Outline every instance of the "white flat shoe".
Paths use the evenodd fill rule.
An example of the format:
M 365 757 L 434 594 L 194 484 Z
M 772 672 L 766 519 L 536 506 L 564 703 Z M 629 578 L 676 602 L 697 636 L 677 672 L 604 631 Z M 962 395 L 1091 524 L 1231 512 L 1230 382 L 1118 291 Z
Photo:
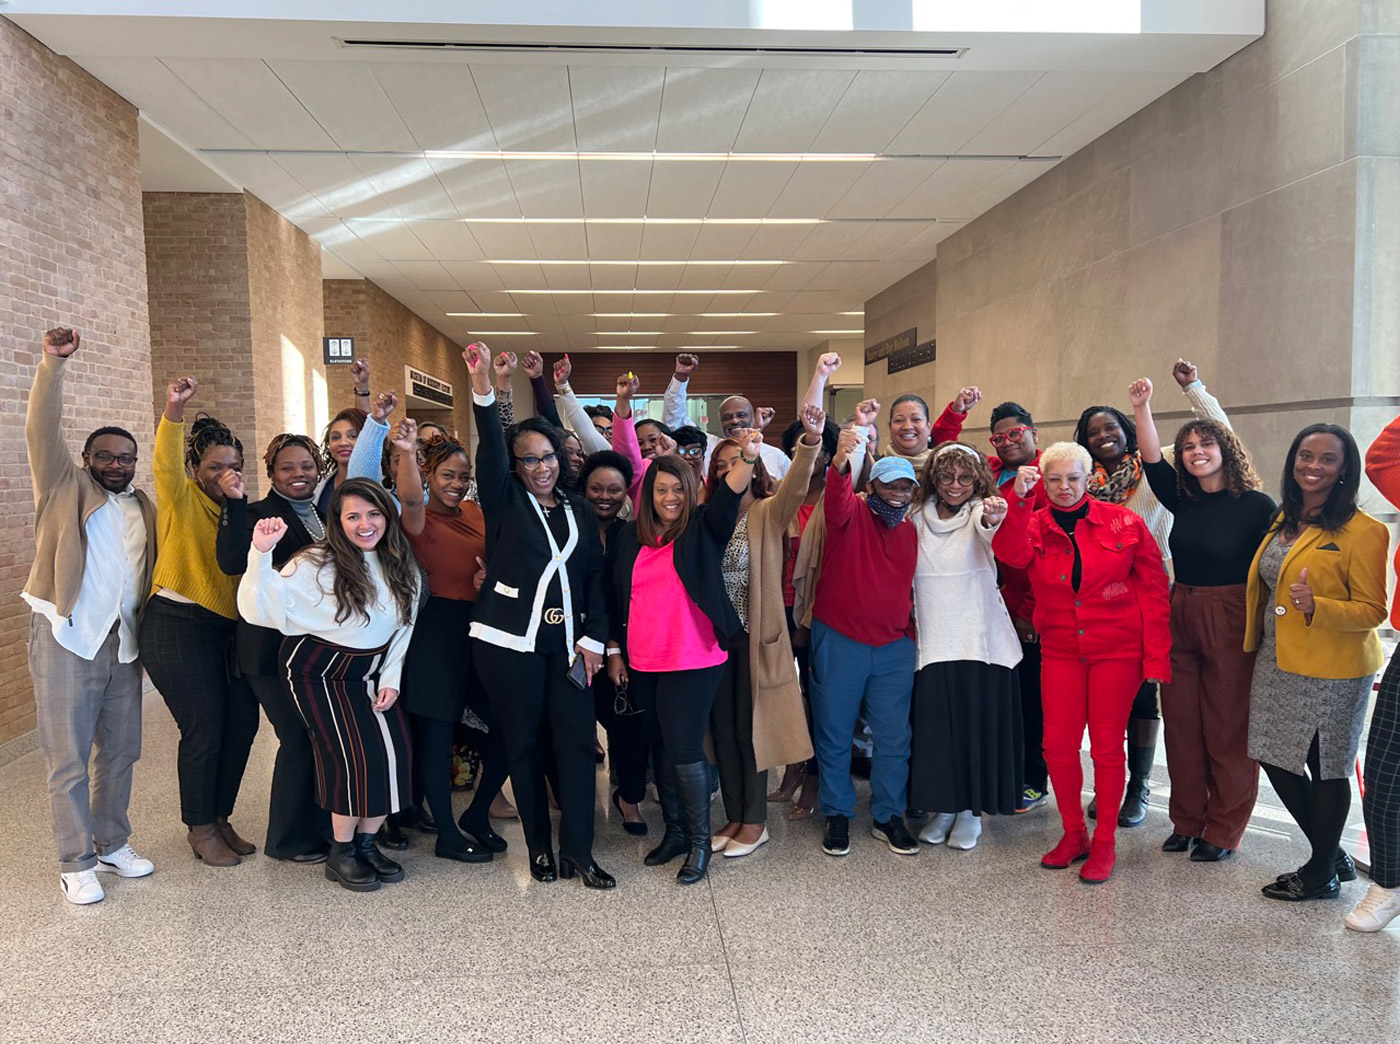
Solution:
M 935 813 L 919 834 L 919 840 L 932 845 L 942 844 L 947 840 L 949 832 L 953 827 L 956 817 L 955 813 Z
M 948 836 L 947 843 L 949 847 L 964 850 L 974 849 L 982 832 L 981 816 L 969 811 L 958 812 L 951 831 Z
M 726 858 L 736 858 L 747 856 L 761 846 L 769 841 L 769 834 L 765 826 L 757 840 L 750 844 L 744 844 L 731 839 L 723 853 Z
M 724 851 L 731 844 L 732 840 L 728 835 L 712 835 L 711 844 L 711 852 L 716 853 Z

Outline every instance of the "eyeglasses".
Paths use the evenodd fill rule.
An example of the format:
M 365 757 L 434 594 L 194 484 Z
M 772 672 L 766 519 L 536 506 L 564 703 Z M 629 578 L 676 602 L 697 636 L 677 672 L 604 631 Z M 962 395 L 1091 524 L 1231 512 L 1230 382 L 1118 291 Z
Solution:
M 541 466 L 558 462 L 558 454 L 554 452 L 549 452 L 542 457 L 531 455 L 515 458 L 516 462 L 527 470 L 532 472 L 538 470 Z
M 677 454 L 683 457 L 690 458 L 698 458 L 703 456 L 703 447 L 696 444 L 677 448 Z
M 608 426 L 604 427 L 595 425 L 595 429 L 606 439 L 610 439 L 612 435 L 613 430 L 612 426 Z
M 1030 426 L 1018 426 L 1000 434 L 992 434 L 989 440 L 993 446 L 1001 446 L 1020 441 L 1024 436 L 1026 432 L 1035 430 Z
M 975 484 L 975 477 L 964 475 L 957 475 L 952 477 L 938 477 L 937 484 L 950 487 L 957 486 L 970 486 Z
M 115 461 L 123 467 L 133 467 L 137 462 L 136 455 L 126 454 L 115 455 L 105 451 L 97 451 L 91 454 L 92 460 L 101 465 L 108 465 Z

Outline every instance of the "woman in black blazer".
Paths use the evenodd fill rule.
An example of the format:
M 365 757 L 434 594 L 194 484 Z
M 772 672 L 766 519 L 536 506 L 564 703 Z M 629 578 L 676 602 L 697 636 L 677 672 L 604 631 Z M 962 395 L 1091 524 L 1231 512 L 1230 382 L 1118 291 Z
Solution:
M 727 661 L 729 640 L 743 630 L 722 578 L 724 554 L 738 523 L 742 495 L 749 487 L 763 437 L 756 431 L 737 434 L 741 454 L 706 504 L 698 504 L 698 484 L 692 467 L 677 455 L 652 460 L 635 503 L 635 515 L 609 544 L 606 557 L 613 642 L 609 643 L 609 676 L 615 685 L 627 687 L 650 721 L 665 830 L 661 843 L 645 859 L 646 865 L 662 865 L 682 854 L 688 855 L 676 878 L 682 884 L 696 883 L 705 877 L 711 852 L 709 773 L 703 747 L 712 705 Z
M 479 437 L 476 468 L 479 502 L 486 523 L 486 576 L 476 600 L 470 629 L 473 659 L 501 722 L 515 798 L 530 854 L 530 874 L 540 882 L 580 875 L 588 888 L 613 888 L 616 882 L 592 859 L 596 722 L 589 685 L 601 665 L 607 629 L 597 518 L 584 500 L 564 493 L 568 466 L 558 429 L 534 417 L 514 427 L 507 441 L 490 381 L 490 357 L 484 345 L 474 343 L 463 353 L 472 377 L 475 421 Z M 546 794 L 541 737 L 547 725 L 552 736 L 559 777 L 560 861 L 556 872 Z
M 314 757 L 306 726 L 278 672 L 278 654 L 283 637 L 280 631 L 238 621 L 235 644 L 238 667 L 266 713 L 280 742 L 273 769 L 265 853 L 274 858 L 302 863 L 323 863 L 328 850 L 329 816 L 316 802 Z M 273 550 L 273 567 L 279 570 L 297 551 L 324 538 L 324 520 L 315 505 L 315 490 L 320 471 L 318 446 L 307 436 L 283 433 L 273 438 L 263 458 L 272 489 L 260 502 L 247 503 L 242 474 L 229 470 L 221 479 L 225 494 L 216 542 L 217 561 L 224 574 L 240 575 L 246 570 L 253 529 L 259 520 L 276 517 L 287 523 L 286 534 Z

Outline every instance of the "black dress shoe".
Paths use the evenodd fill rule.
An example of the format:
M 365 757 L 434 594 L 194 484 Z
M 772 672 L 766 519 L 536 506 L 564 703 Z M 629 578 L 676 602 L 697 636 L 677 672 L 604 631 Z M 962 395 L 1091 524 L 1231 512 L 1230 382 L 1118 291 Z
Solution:
M 612 795 L 612 802 L 619 815 L 619 820 L 625 832 L 634 836 L 643 836 L 647 834 L 648 828 L 646 822 L 635 823 L 627 821 L 621 805 L 620 790 L 615 790 Z
M 1334 872 L 1339 882 L 1344 883 L 1355 881 L 1357 877 L 1357 873 L 1353 859 L 1348 853 L 1339 849 L 1334 861 Z M 1299 874 L 1302 870 L 1301 866 L 1298 870 L 1278 875 L 1275 882 L 1282 882 L 1289 877 Z
M 436 857 L 468 863 L 483 863 L 492 861 L 494 856 L 492 851 L 483 847 L 466 841 L 459 847 L 447 845 L 440 840 L 435 845 L 434 853 Z
M 1217 846 L 1205 840 L 1201 840 L 1190 854 L 1190 861 L 1199 862 L 1218 862 L 1229 858 L 1234 855 L 1234 850 Z
M 508 847 L 508 842 L 491 828 L 488 821 L 487 825 L 479 826 L 472 823 L 468 816 L 468 812 L 464 812 L 458 820 L 458 826 L 466 834 L 473 838 L 484 848 L 496 854 L 504 853 Z
M 426 803 L 421 803 L 415 806 L 411 806 L 400 813 L 402 820 L 402 825 L 426 833 L 435 833 L 437 828 L 436 821 Z
M 373 869 L 380 881 L 386 883 L 393 883 L 404 880 L 405 873 L 402 866 L 384 855 L 375 843 L 375 836 L 368 833 L 356 833 L 354 842 L 358 856 Z
M 1200 838 L 1173 832 L 1162 844 L 1161 848 L 1163 852 L 1173 853 L 1187 851 L 1192 846 L 1201 842 Z
M 409 847 L 409 843 L 401 828 L 396 815 L 391 814 L 385 821 L 376 835 L 377 842 L 384 847 L 394 850 L 403 850 Z
M 602 869 L 591 859 L 586 863 L 577 863 L 569 857 L 560 855 L 558 877 L 567 880 L 579 876 L 586 888 L 607 890 L 616 887 L 616 881 L 612 876 Z
M 326 861 L 328 854 L 328 849 L 323 847 L 288 857 L 285 861 L 301 864 L 318 864 Z
M 537 881 L 544 883 L 554 882 L 557 878 L 557 870 L 552 852 L 545 852 L 531 857 L 530 871 L 533 878 Z
M 1340 894 L 1340 884 L 1335 875 L 1322 884 L 1309 887 L 1297 873 L 1290 875 L 1283 880 L 1264 886 L 1261 890 L 1265 897 L 1281 901 L 1293 902 L 1337 898 Z

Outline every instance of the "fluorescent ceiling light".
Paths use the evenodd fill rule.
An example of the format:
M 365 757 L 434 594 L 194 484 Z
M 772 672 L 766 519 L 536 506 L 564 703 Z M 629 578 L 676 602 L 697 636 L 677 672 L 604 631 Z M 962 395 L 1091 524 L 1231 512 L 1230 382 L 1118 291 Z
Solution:
M 865 332 L 861 329 L 846 329 L 842 330 L 813 330 L 808 332 L 812 334 L 823 335 L 859 335 Z
M 483 312 L 447 312 L 446 315 L 454 317 L 490 318 L 509 317 L 524 317 L 526 313 Z
M 539 289 L 518 289 L 497 291 L 515 295 L 623 295 L 713 295 L 760 294 L 768 291 L 752 289 L 677 289 L 670 290 L 658 289 L 562 289 L 557 290 Z
M 664 347 L 656 345 L 642 346 L 616 345 L 599 345 L 594 348 L 599 351 L 655 351 L 668 353 L 673 352 L 727 350 L 732 350 L 741 347 L 736 345 L 687 345 L 676 347 Z
M 688 331 L 597 331 L 597 336 L 737 336 L 756 335 L 759 331 L 747 330 L 692 330 Z
M 608 318 L 649 318 L 682 317 L 738 318 L 777 317 L 782 313 L 756 312 L 718 312 L 708 311 L 703 313 L 686 313 L 680 312 L 654 313 L 639 312 L 589 313 L 591 317 Z
M 528 265 L 551 266 L 581 265 L 596 266 L 685 266 L 689 265 L 706 266 L 774 266 L 795 263 L 784 260 L 754 260 L 686 259 L 664 260 L 642 259 L 627 260 L 613 259 L 551 259 L 486 259 L 483 263 L 498 265 Z
M 828 223 L 828 219 L 818 218 L 778 218 L 756 217 L 722 218 L 688 217 L 477 217 L 457 219 L 463 223 L 478 224 L 635 225 L 666 225 L 689 226 L 709 224 L 735 226 L 762 225 L 815 225 Z M 930 222 L 937 219 L 923 219 Z
M 844 311 L 836 314 L 847 316 L 863 316 L 864 314 L 863 310 L 859 311 Z
M 497 337 L 502 336 L 538 336 L 538 333 L 531 331 L 509 331 L 477 330 L 473 329 L 472 333 L 476 335 Z
M 890 158 L 873 153 L 755 153 L 721 152 L 625 152 L 570 150 L 548 151 L 498 150 L 425 150 L 422 155 L 429 159 L 484 159 L 550 161 L 671 162 L 837 163 L 872 162 Z M 947 157 L 939 156 L 940 161 Z

